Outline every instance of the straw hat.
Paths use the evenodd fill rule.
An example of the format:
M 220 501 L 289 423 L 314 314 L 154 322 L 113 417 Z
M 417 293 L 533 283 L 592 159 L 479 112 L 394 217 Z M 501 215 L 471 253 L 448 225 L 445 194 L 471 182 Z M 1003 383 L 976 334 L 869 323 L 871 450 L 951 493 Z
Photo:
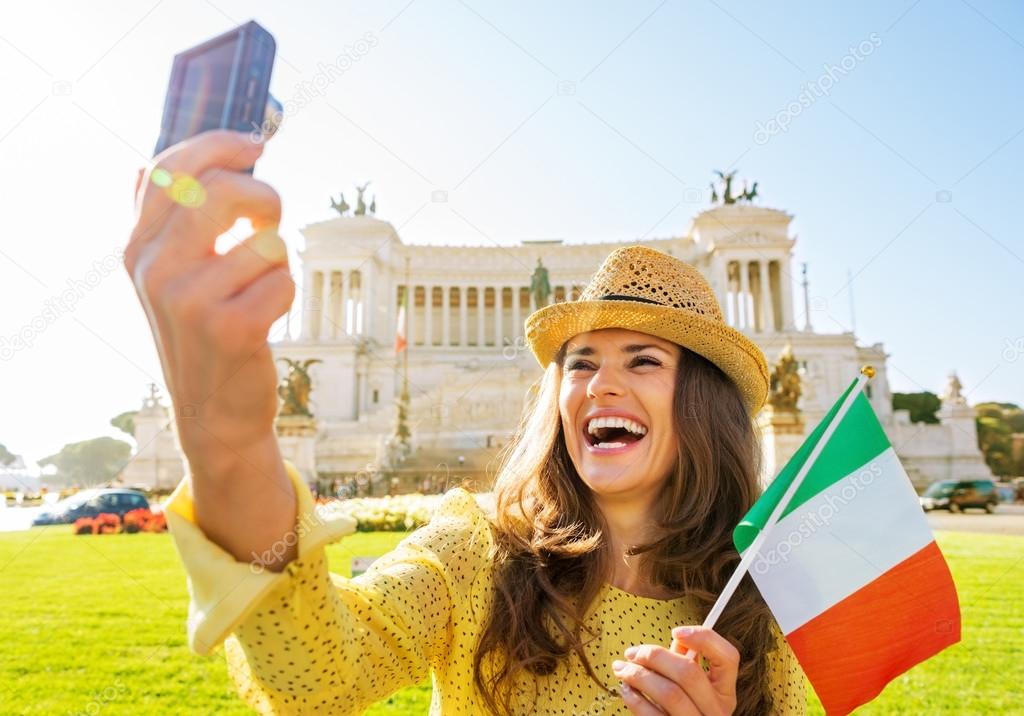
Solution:
M 714 293 L 705 279 L 693 266 L 660 251 L 639 245 L 618 248 L 610 253 L 577 300 L 548 305 L 533 312 L 525 321 L 526 338 L 534 355 L 543 369 L 551 362 L 565 341 L 583 332 L 612 327 L 623 328 L 658 336 L 696 352 L 715 364 L 737 385 L 751 414 L 756 413 L 764 404 L 769 388 L 769 373 L 764 355 L 756 345 L 740 332 L 726 324 Z

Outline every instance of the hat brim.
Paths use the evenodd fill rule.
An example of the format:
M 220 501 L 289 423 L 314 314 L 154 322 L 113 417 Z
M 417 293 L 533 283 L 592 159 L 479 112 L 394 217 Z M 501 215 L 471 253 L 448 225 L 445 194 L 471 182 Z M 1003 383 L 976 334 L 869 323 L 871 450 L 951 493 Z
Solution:
M 564 342 L 579 334 L 604 328 L 623 328 L 653 335 L 678 344 L 701 355 L 719 367 L 738 387 L 750 414 L 755 414 L 765 403 L 769 388 L 768 368 L 762 351 L 742 333 L 731 327 L 673 307 L 638 301 L 605 299 L 568 301 L 545 306 L 531 314 L 525 321 L 526 340 L 541 367 L 545 368 L 554 359 Z

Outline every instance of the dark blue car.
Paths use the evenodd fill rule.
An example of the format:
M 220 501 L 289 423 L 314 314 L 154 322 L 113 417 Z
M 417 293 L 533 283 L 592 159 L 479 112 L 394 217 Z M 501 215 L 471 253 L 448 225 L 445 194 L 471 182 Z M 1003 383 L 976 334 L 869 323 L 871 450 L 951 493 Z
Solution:
M 58 524 L 69 524 L 82 517 L 94 517 L 102 513 L 113 513 L 121 517 L 129 511 L 140 508 L 149 509 L 149 503 L 145 495 L 140 491 L 128 489 L 103 489 L 84 490 L 60 501 L 51 508 L 37 515 L 32 526 Z

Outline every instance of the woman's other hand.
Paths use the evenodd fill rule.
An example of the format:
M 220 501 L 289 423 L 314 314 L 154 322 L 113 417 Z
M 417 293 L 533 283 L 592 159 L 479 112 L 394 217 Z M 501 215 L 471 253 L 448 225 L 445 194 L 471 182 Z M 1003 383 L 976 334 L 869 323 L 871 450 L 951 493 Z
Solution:
M 625 704 L 631 712 L 640 716 L 655 716 L 663 713 L 672 716 L 725 716 L 733 713 L 736 707 L 736 684 L 740 654 L 733 645 L 715 631 L 699 626 L 683 626 L 673 630 L 673 644 L 671 649 L 655 645 L 637 645 L 625 651 L 626 661 L 613 661 L 613 672 L 623 683 L 622 691 Z M 706 672 L 699 662 L 700 655 L 705 655 L 711 668 Z M 693 656 L 686 656 L 688 647 L 697 653 Z

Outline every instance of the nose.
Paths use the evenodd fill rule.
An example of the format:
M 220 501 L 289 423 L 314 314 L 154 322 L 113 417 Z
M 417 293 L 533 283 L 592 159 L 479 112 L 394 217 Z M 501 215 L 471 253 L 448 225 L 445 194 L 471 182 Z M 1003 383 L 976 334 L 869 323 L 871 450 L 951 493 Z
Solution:
M 622 395 L 624 391 L 624 385 L 621 376 L 612 368 L 608 364 L 604 364 L 597 369 L 591 378 L 587 385 L 587 396 L 590 398 L 596 398 L 603 395 Z

